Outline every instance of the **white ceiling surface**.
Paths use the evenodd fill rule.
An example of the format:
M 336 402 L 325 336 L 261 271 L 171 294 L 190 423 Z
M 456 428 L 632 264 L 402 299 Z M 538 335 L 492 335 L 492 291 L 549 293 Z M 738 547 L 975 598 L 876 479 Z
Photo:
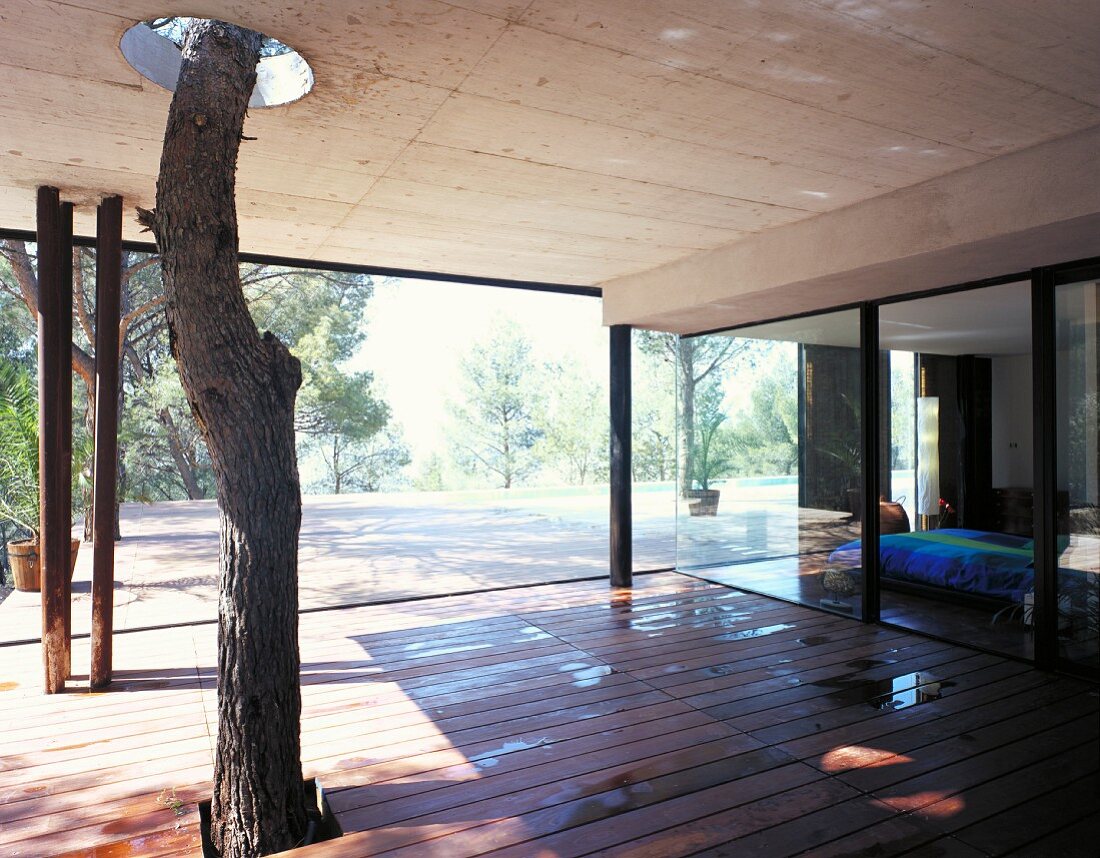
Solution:
M 0 20 L 0 227 L 33 229 L 34 186 L 57 183 L 68 197 L 87 204 L 103 193 L 123 193 L 129 206 L 151 206 L 169 95 L 131 70 L 116 47 L 123 32 L 136 21 L 173 13 L 229 19 L 275 36 L 301 52 L 315 69 L 316 90 L 297 104 L 250 113 L 238 172 L 242 248 L 252 252 L 475 275 L 588 285 L 650 269 L 770 229 L 860 202 L 1100 123 L 1100 5 L 1094 0 L 987 0 L 981 3 L 831 0 L 477 0 L 388 2 L 239 0 L 194 2 L 3 0 Z M 92 212 L 78 211 L 78 231 L 92 232 Z M 127 238 L 142 237 L 128 216 Z
M 1029 281 L 933 296 L 880 307 L 880 344 L 883 349 L 950 355 L 972 354 L 976 355 L 1031 354 L 1031 289 Z
M 879 310 L 879 336 L 881 349 L 944 355 L 992 355 L 1027 354 L 1031 352 L 1031 303 L 1030 282 L 1018 282 L 926 297 L 882 305 Z M 853 309 L 736 328 L 724 334 L 733 337 L 858 348 L 860 344 L 859 311 Z

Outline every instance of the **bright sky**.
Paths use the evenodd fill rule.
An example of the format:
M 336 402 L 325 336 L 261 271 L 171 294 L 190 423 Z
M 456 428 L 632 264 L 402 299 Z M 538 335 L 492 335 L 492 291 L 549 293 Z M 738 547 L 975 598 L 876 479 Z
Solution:
M 446 400 L 459 388 L 459 361 L 473 343 L 490 338 L 493 323 L 504 315 L 525 329 L 536 362 L 559 360 L 571 353 L 588 363 L 597 377 L 607 377 L 607 332 L 601 322 L 601 302 L 596 298 L 473 285 L 390 279 L 375 281 L 375 292 L 367 307 L 367 338 L 348 369 L 373 371 L 380 393 L 390 405 L 413 456 L 412 473 L 431 451 L 446 452 Z

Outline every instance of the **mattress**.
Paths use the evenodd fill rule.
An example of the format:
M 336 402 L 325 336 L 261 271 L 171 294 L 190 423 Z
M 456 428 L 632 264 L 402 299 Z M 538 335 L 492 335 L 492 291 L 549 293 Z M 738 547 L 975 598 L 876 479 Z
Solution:
M 959 528 L 946 528 L 941 530 L 884 535 L 880 539 L 880 560 L 881 578 L 964 592 L 1014 602 L 1022 602 L 1024 595 L 1034 589 L 1033 540 L 1017 536 Z M 829 561 L 851 567 L 859 567 L 860 542 L 856 541 L 842 546 L 832 553 Z

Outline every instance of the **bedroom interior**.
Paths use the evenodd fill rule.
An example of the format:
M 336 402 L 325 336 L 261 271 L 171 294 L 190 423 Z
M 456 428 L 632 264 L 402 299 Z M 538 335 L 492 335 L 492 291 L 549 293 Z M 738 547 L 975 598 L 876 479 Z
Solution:
M 1036 593 L 1051 572 L 1056 658 L 1065 665 L 1093 672 L 1100 666 L 1097 607 L 1100 578 L 1098 386 L 1098 283 L 1093 280 L 1052 285 L 1043 294 L 1054 294 L 1056 433 L 1053 558 L 1037 547 L 1036 524 L 1043 515 L 1036 480 L 1036 420 L 1042 409 L 1035 379 L 1033 284 L 1027 278 L 878 303 L 877 489 L 880 511 L 875 569 L 864 569 L 860 501 L 865 472 L 861 458 L 861 329 L 859 308 L 820 313 L 700 335 L 704 339 L 732 339 L 736 355 L 717 394 L 696 387 L 691 416 L 697 448 L 709 421 L 726 429 L 726 452 L 708 455 L 709 487 L 721 494 L 715 514 L 699 516 L 682 499 L 677 520 L 677 567 L 700 577 L 850 616 L 866 612 L 870 576 L 880 621 L 1028 661 L 1036 655 Z M 756 438 L 736 421 L 747 413 L 760 427 Z
M 906 484 L 881 483 L 883 497 L 906 505 L 911 529 L 883 527 L 880 542 L 881 617 L 888 622 L 948 638 L 973 640 L 984 648 L 1029 658 L 1033 655 L 1029 596 L 1033 590 L 1033 465 L 1030 283 L 1020 282 L 890 304 L 880 309 L 880 346 L 894 385 L 883 389 L 880 410 L 890 456 L 909 465 L 915 479 Z

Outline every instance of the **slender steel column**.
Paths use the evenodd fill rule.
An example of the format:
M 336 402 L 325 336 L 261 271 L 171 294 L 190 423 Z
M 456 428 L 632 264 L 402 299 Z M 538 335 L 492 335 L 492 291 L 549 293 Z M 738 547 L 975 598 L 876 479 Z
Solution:
M 1057 656 L 1057 525 L 1056 402 L 1054 283 L 1051 269 L 1037 269 L 1033 272 L 1031 285 L 1034 412 L 1034 463 L 1034 561 L 1035 577 L 1033 619 L 1035 664 L 1042 669 L 1053 669 Z
M 67 293 L 63 283 L 63 265 L 65 217 L 57 188 L 39 187 L 37 194 L 37 244 L 39 297 L 38 342 L 39 366 L 39 440 L 40 556 L 44 685 L 46 693 L 62 692 L 69 673 L 66 599 L 71 558 L 70 538 L 71 526 L 70 466 L 66 455 L 65 428 L 70 435 L 68 446 L 71 451 L 71 422 L 65 427 L 63 400 L 71 400 L 71 281 Z M 71 208 L 68 212 L 71 256 Z M 66 341 L 70 344 L 61 359 Z
M 122 198 L 114 195 L 103 200 L 97 210 L 95 346 L 96 369 L 95 418 L 95 454 L 93 496 L 93 524 L 94 530 L 90 684 L 94 689 L 110 684 L 112 674 L 113 594 L 114 566 L 114 526 L 116 501 L 119 382 L 119 332 L 122 254 Z
M 881 363 L 879 352 L 878 321 L 878 306 L 865 304 L 860 307 L 861 373 L 861 398 L 862 472 L 863 477 L 861 538 L 863 578 L 862 603 L 862 618 L 864 622 L 875 622 L 879 619 L 880 607 L 878 573 L 880 519 L 879 514 L 881 438 L 880 427 L 880 403 L 879 398 Z
M 615 587 L 632 587 L 632 518 L 631 411 L 631 327 L 627 325 L 612 325 L 610 330 L 610 584 Z

